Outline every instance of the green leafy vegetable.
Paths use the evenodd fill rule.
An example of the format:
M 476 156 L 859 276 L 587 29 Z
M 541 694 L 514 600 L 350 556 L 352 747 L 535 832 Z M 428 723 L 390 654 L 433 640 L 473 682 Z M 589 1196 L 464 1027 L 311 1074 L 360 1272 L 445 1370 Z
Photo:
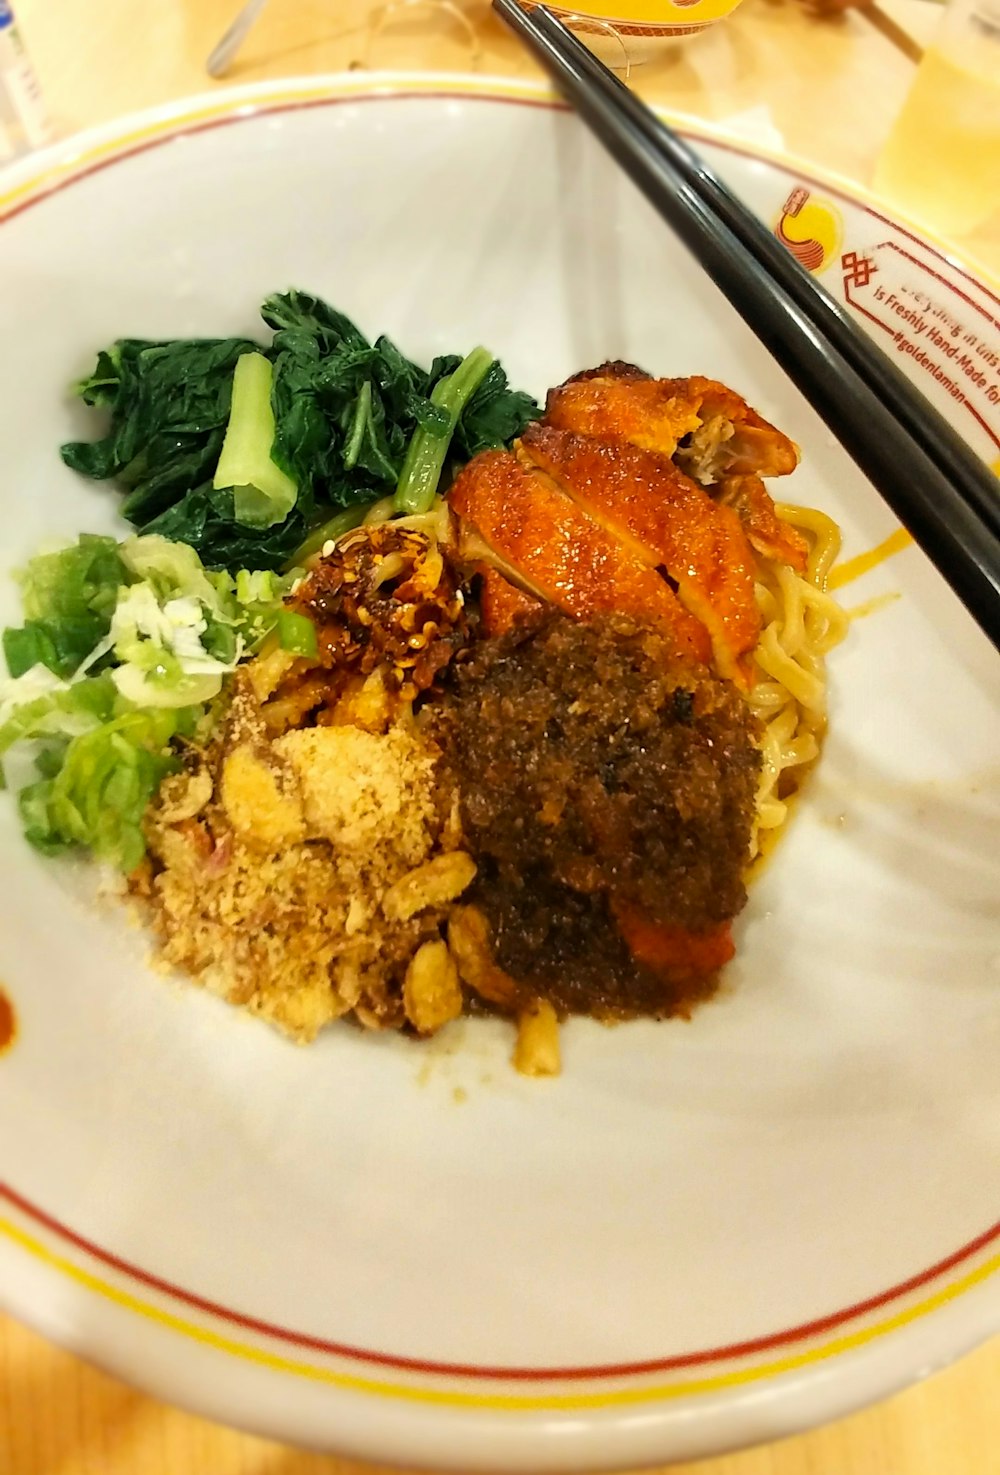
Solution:
M 22 748 L 39 776 L 19 792 L 21 812 L 27 838 L 46 852 L 81 844 L 100 857 L 130 870 L 143 855 L 141 813 L 175 759 L 170 744 L 174 737 L 192 732 L 221 687 L 223 678 L 280 623 L 279 638 L 298 654 L 315 652 L 315 631 L 309 621 L 282 608 L 295 574 L 243 570 L 234 575 L 206 570 L 194 549 L 149 534 L 123 541 L 83 536 L 75 546 L 32 560 L 22 578 L 25 607 L 40 618 L 3 635 L 11 676 L 0 680 L 0 758 Z
M 121 560 L 132 576 L 151 585 L 159 599 L 190 595 L 215 613 L 222 613 L 224 593 L 228 587 L 226 577 L 208 573 L 194 549 L 182 543 L 172 542 L 158 535 L 147 535 L 125 539 L 119 546 Z
M 538 417 L 539 407 L 529 394 L 509 389 L 507 376 L 501 364 L 494 360 L 459 419 L 454 438 L 454 447 L 463 462 L 485 450 L 503 447 L 521 434 L 529 422 Z
M 73 738 L 108 720 L 113 713 L 116 695 L 115 687 L 108 672 L 69 685 L 38 666 L 20 677 L 0 683 L 0 757 L 20 742 L 38 739 Z
M 149 534 L 128 539 L 121 545 L 122 561 L 137 581 L 120 591 L 107 637 L 118 665 L 112 675 L 119 692 L 138 706 L 182 707 L 210 701 L 219 693 L 223 676 L 233 670 L 245 651 L 255 648 L 278 620 L 293 577 L 281 577 L 270 571 L 242 571 L 236 575 L 207 572 L 193 548 Z
M 174 739 L 194 732 L 230 671 L 274 630 L 283 649 L 303 657 L 316 653 L 316 630 L 307 618 L 282 606 L 302 560 L 371 514 L 426 513 L 460 460 L 511 441 L 539 411 L 531 397 L 511 390 L 501 367 L 485 349 L 435 359 L 428 371 L 408 359 L 384 335 L 371 344 L 348 318 L 314 296 L 293 290 L 267 298 L 260 313 L 272 337 L 263 345 L 244 338 L 155 341 L 126 338 L 99 352 L 92 373 L 76 387 L 82 400 L 107 418 L 103 437 L 62 446 L 66 465 L 95 480 L 114 480 L 123 495 L 122 512 L 140 534 L 123 541 L 83 535 L 75 546 L 33 559 L 22 578 L 25 624 L 2 635 L 10 679 L 0 681 L 0 757 L 22 748 L 38 774 L 18 795 L 25 832 L 44 851 L 79 845 L 129 871 L 143 855 L 142 816 L 162 777 L 176 763 Z
M 213 569 L 255 568 L 280 569 L 288 564 L 304 540 L 317 515 L 300 490 L 297 506 L 283 523 L 267 529 L 252 529 L 236 521 L 232 490 L 217 491 L 209 485 L 190 492 L 174 506 L 140 529 L 145 534 L 158 534 L 169 540 L 187 543 L 198 551 L 206 567 Z
M 447 416 L 444 425 L 420 425 L 412 437 L 394 495 L 397 511 L 410 515 L 419 515 L 429 509 L 436 493 L 452 437 L 462 412 L 483 381 L 493 362 L 488 350 L 478 346 L 451 373 L 438 381 L 431 393 L 431 404 Z
M 85 403 L 108 409 L 112 418 L 108 432 L 100 441 L 69 443 L 62 448 L 63 459 L 74 469 L 97 480 L 117 478 L 126 492 L 122 512 L 133 525 L 142 527 L 190 490 L 211 481 L 220 455 L 230 406 L 233 373 L 239 357 L 257 346 L 241 337 L 218 340 L 182 340 L 162 343 L 125 339 L 99 354 L 94 372 L 77 387 Z
M 308 293 L 292 290 L 267 298 L 260 312 L 273 337 L 263 346 L 242 338 L 161 342 L 126 339 L 100 352 L 92 374 L 77 387 L 85 402 L 110 414 L 108 433 L 96 443 L 72 443 L 62 448 L 67 465 L 95 479 L 114 479 L 125 493 L 123 512 L 138 530 L 192 545 L 208 569 L 282 568 L 313 533 L 339 514 L 361 509 L 395 491 L 414 437 L 424 431 L 422 461 L 428 476 L 439 459 L 429 449 L 444 450 L 437 472 L 447 480 L 451 459 L 465 459 L 482 449 L 509 443 L 539 411 L 531 397 L 511 390 L 501 366 L 487 357 L 485 373 L 456 420 L 436 392 L 463 362 L 455 356 L 436 359 L 428 371 L 406 358 L 386 336 L 370 343 L 347 317 Z M 270 363 L 273 431 L 261 412 L 262 369 L 255 367 L 250 413 L 231 413 L 236 366 L 247 356 Z M 220 462 L 228 426 L 240 436 L 241 458 L 236 470 Z M 286 478 L 264 487 L 273 467 Z M 238 489 L 255 486 L 262 498 Z

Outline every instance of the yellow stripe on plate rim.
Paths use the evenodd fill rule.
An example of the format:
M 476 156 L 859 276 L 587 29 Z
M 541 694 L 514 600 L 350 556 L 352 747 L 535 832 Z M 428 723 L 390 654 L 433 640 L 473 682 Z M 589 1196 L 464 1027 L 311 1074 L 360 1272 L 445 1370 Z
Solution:
M 218 1332 L 155 1305 L 85 1269 L 7 1219 L 0 1219 L 0 1233 L 48 1268 L 119 1307 L 200 1344 L 258 1366 L 360 1394 L 401 1401 L 458 1408 L 503 1411 L 551 1411 L 597 1409 L 647 1404 L 698 1396 L 740 1386 L 768 1381 L 861 1348 L 934 1312 L 987 1280 L 1000 1268 L 1000 1252 L 927 1297 L 878 1322 L 810 1348 L 747 1367 L 700 1377 L 597 1392 L 531 1394 L 474 1392 L 399 1382 L 352 1374 L 271 1351 Z

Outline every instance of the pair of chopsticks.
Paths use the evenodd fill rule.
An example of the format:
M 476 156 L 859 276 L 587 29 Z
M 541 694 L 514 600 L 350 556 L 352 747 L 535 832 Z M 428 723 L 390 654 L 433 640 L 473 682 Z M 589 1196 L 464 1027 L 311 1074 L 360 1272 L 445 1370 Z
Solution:
M 954 590 L 996 648 L 1000 649 L 1000 482 L 937 411 L 830 296 L 678 136 L 591 54 L 572 32 L 542 6 L 526 10 L 518 0 L 493 0 L 493 7 L 526 42 L 573 108 L 661 215 L 808 400 Z

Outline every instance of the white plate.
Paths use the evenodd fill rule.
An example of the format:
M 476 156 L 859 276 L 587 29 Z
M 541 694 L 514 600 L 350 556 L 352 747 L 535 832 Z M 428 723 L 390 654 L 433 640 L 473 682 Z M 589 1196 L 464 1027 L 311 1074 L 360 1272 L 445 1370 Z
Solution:
M 685 1458 L 787 1433 L 882 1396 L 1000 1328 L 1000 928 L 998 924 L 998 661 L 921 554 L 909 547 L 844 590 L 849 606 L 885 599 L 834 657 L 832 730 L 821 767 L 786 839 L 752 892 L 724 993 L 687 1023 L 567 1026 L 563 1078 L 534 1084 L 508 1068 L 509 1027 L 468 1022 L 431 1047 L 334 1027 L 305 1052 L 198 990 L 147 971 L 142 941 L 114 909 L 83 906 L 72 873 L 28 851 L 6 799 L 0 801 L 0 975 L 16 1006 L 20 1035 L 0 1063 L 0 1149 L 4 1179 L 0 1296 L 15 1314 L 136 1383 L 209 1415 L 289 1440 L 409 1465 L 574 1470 Z M 113 336 L 252 332 L 263 295 L 293 283 L 319 292 L 417 357 L 489 343 L 518 383 L 540 392 L 575 369 L 621 355 L 665 374 L 705 373 L 733 384 L 805 448 L 787 495 L 835 514 L 853 556 L 893 535 L 895 522 L 787 380 L 575 120 L 530 87 L 467 80 L 351 78 L 246 90 L 93 134 L 6 175 L 0 236 L 0 380 L 4 497 L 0 618 L 16 615 L 7 573 L 47 537 L 116 527 L 114 497 L 63 469 L 56 446 L 85 423 L 63 388 Z M 797 185 L 782 229 L 917 377 L 987 458 L 1000 456 L 1000 303 L 936 252 L 838 188 L 751 153 L 703 143 L 706 158 L 771 222 Z

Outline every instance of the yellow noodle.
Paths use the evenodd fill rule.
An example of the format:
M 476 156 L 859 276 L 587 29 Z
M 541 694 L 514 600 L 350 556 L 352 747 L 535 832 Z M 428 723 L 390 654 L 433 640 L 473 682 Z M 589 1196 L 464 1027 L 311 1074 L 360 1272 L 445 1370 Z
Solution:
M 841 535 L 839 527 L 834 520 L 818 509 L 803 507 L 793 504 L 778 503 L 775 508 L 779 517 L 811 537 L 811 546 L 807 574 L 809 582 L 821 588 L 825 587 L 832 565 L 839 553 L 841 545 Z
M 840 549 L 840 532 L 836 522 L 817 510 L 778 503 L 778 516 L 804 534 L 810 546 L 805 575 L 774 559 L 757 558 L 756 591 L 763 627 L 755 654 L 756 678 L 747 699 L 761 724 L 762 773 L 757 799 L 752 855 L 758 854 L 762 832 L 778 832 L 787 819 L 789 802 L 819 753 L 826 720 L 826 655 L 845 636 L 849 621 L 844 611 L 826 591 L 827 580 Z
M 363 526 L 368 527 L 379 525 L 389 520 L 393 515 L 395 508 L 394 497 L 388 496 L 377 501 L 370 506 L 363 519 Z

